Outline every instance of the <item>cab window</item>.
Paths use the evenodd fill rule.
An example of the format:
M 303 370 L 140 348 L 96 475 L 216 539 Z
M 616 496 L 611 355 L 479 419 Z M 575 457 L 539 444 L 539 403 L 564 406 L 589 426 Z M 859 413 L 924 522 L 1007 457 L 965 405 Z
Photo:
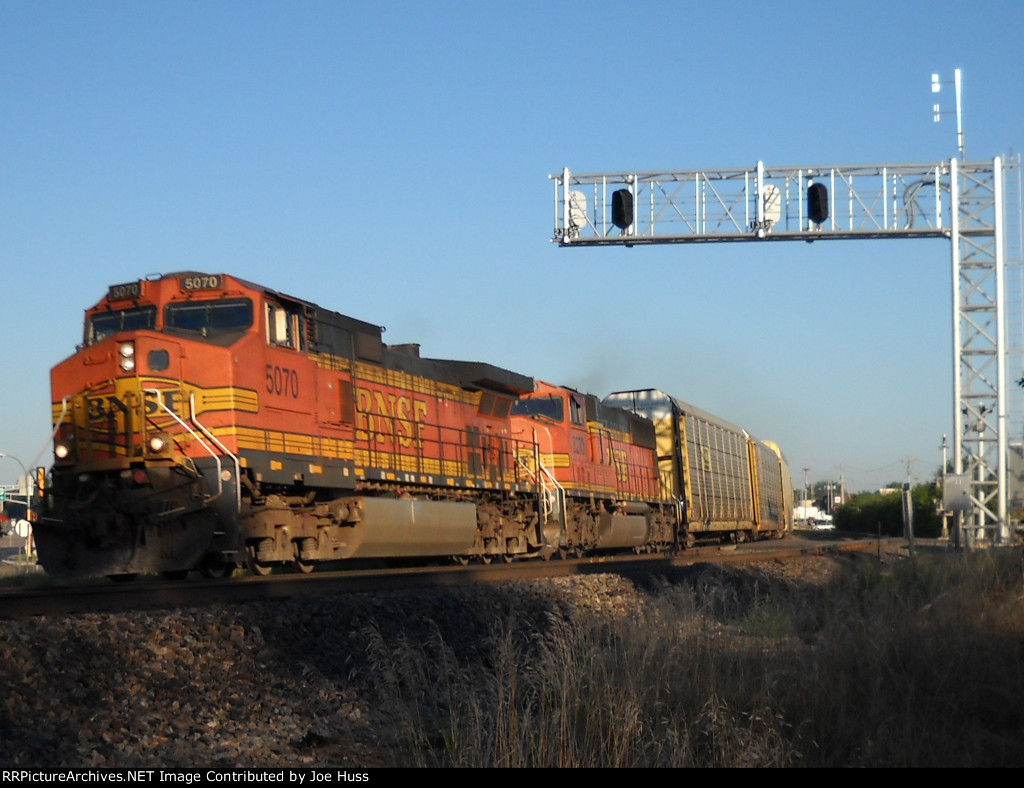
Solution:
M 142 330 L 151 330 L 155 328 L 157 311 L 154 305 L 97 313 L 88 320 L 86 343 L 92 345 L 118 332 Z
M 266 317 L 267 339 L 268 343 L 275 346 L 303 350 L 305 335 L 305 317 L 299 308 L 289 308 L 276 303 L 268 302 L 266 306 Z
M 535 397 L 516 400 L 512 408 L 511 415 L 534 417 L 545 417 L 554 421 L 560 422 L 564 420 L 564 405 L 561 397 L 549 396 L 547 397 Z
M 243 331 L 251 326 L 253 322 L 252 302 L 248 299 L 224 299 L 220 300 L 175 302 L 167 305 L 165 312 L 165 329 L 176 332 L 185 332 L 207 337 L 215 336 Z
M 585 410 L 583 402 L 579 401 L 575 397 L 570 395 L 569 401 L 571 421 L 574 424 L 581 425 L 585 423 Z

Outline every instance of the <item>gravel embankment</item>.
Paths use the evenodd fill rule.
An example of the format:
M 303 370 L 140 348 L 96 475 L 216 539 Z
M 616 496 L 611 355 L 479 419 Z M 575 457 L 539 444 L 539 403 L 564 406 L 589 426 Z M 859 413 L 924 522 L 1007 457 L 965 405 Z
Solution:
M 257 603 L 174 610 L 85 615 L 3 622 L 0 628 L 0 657 L 4 679 L 0 687 L 0 750 L 6 768 L 94 766 L 142 767 L 241 766 L 340 766 L 363 768 L 385 765 L 398 711 L 383 707 L 377 684 L 385 673 L 378 644 L 443 642 L 461 659 L 488 660 L 495 624 L 510 617 L 531 630 L 544 628 L 551 613 L 608 617 L 628 615 L 646 603 L 647 593 L 618 575 L 593 575 L 564 579 L 477 587 Z M 823 576 L 829 572 L 829 558 L 809 559 L 800 573 Z M 792 566 L 770 561 L 771 567 L 750 572 L 796 573 Z

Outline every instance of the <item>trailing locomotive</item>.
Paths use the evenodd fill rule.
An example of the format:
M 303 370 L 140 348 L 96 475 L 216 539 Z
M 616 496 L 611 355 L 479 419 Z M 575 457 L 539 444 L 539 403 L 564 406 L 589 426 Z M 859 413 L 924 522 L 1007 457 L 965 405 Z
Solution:
M 34 529 L 40 561 L 49 574 L 129 577 L 141 572 L 228 574 L 240 564 L 261 575 L 282 564 L 310 572 L 320 562 L 361 559 L 450 557 L 460 562 L 546 558 L 613 550 L 668 551 L 705 537 L 742 539 L 784 536 L 789 528 L 791 484 L 781 452 L 738 429 L 657 391 L 618 393 L 603 400 L 484 363 L 421 358 L 418 345 L 387 346 L 380 327 L 227 275 L 184 272 L 109 287 L 108 294 L 85 314 L 84 340 L 78 351 L 51 370 L 55 456 L 45 502 Z

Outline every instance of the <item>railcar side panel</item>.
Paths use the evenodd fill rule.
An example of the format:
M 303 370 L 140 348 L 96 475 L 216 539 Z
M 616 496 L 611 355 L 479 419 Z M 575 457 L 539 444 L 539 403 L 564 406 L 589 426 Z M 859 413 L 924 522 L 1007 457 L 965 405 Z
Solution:
M 683 434 L 678 437 L 684 453 L 684 482 L 688 503 L 688 523 L 700 530 L 734 530 L 753 527 L 753 494 L 745 434 L 687 408 L 682 415 Z

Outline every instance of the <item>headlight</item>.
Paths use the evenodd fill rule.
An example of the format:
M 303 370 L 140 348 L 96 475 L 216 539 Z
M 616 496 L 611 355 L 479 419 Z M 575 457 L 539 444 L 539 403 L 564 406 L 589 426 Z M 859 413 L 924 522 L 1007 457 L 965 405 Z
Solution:
M 160 434 L 154 434 L 149 437 L 148 446 L 151 453 L 160 453 L 164 451 L 168 445 L 166 437 Z
M 61 461 L 73 458 L 73 451 L 75 436 L 74 427 L 67 422 L 60 424 L 54 437 L 54 444 L 53 451 L 56 460 Z
M 135 361 L 135 351 L 134 342 L 129 341 L 120 343 L 118 350 L 120 367 L 124 372 L 133 372 L 136 366 Z

